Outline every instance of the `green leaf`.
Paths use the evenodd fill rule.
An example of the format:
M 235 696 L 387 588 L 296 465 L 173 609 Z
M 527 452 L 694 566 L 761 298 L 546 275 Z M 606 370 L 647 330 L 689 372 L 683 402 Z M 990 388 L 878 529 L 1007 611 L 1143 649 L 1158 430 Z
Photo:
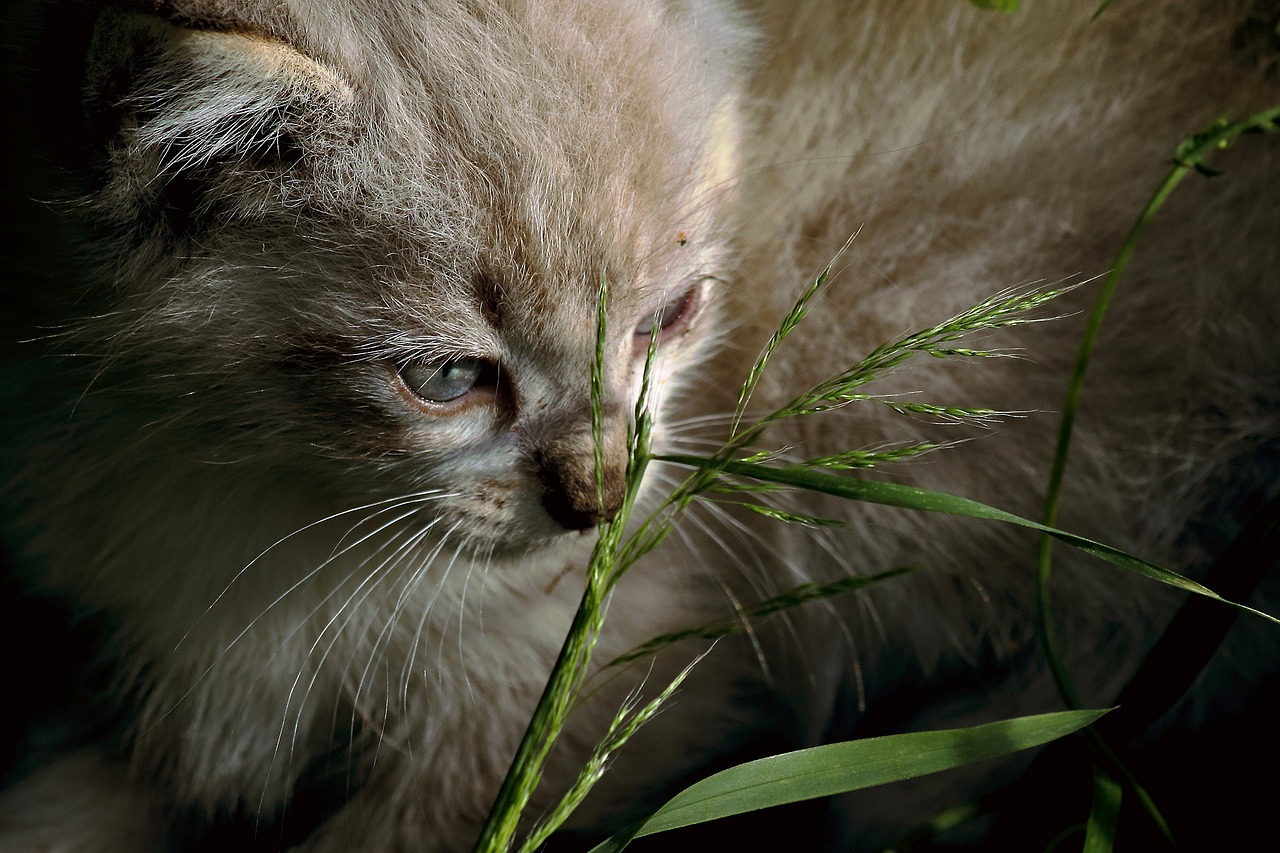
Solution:
M 1038 746 L 1071 733 L 1099 719 L 1106 711 L 1091 710 L 1061 712 L 1011 719 L 968 728 L 902 734 L 830 744 L 753 761 L 717 773 L 678 793 L 637 829 L 633 826 L 596 848 L 591 853 L 622 849 L 628 837 L 639 837 L 772 806 L 853 791 L 928 774 Z
M 1086 835 L 1082 853 L 1111 853 L 1117 824 L 1123 786 L 1096 765 L 1093 769 L 1093 799 L 1086 829 Z
M 581 769 L 569 791 L 565 793 L 556 808 L 525 838 L 519 853 L 533 853 L 541 847 L 557 828 L 563 824 L 604 774 L 611 756 L 625 745 L 641 727 L 654 718 L 705 655 L 705 653 L 686 666 L 663 690 L 659 695 L 641 708 L 635 708 L 635 695 L 624 702 L 615 715 L 605 735 Z
M 996 10 L 1005 13 L 1011 13 L 1017 11 L 1020 7 L 1021 0 L 969 0 L 973 5 L 980 8 Z
M 974 500 L 899 484 L 873 481 L 798 466 L 778 467 L 736 462 L 724 462 L 703 457 L 679 455 L 661 455 L 653 458 L 662 461 L 702 468 L 716 466 L 725 473 L 753 478 L 851 499 L 903 508 L 999 521 L 1037 530 L 1089 554 L 1149 578 L 1183 590 L 1220 601 L 1279 625 L 1280 619 L 1264 612 L 1223 598 L 1203 585 L 1116 548 L 1032 521 Z
M 806 460 L 802 464 L 808 467 L 842 470 L 849 470 L 861 468 L 870 468 L 882 463 L 906 460 L 943 448 L 947 445 L 930 442 L 921 442 L 915 444 L 896 447 L 890 447 L 878 450 L 857 450 Z M 759 460 L 750 458 L 741 461 L 769 461 L 769 456 Z
M 811 302 L 814 298 L 825 286 L 831 274 L 829 265 L 800 296 L 757 358 L 741 388 L 734 416 L 734 432 L 744 413 L 766 364 L 779 346 L 806 316 Z

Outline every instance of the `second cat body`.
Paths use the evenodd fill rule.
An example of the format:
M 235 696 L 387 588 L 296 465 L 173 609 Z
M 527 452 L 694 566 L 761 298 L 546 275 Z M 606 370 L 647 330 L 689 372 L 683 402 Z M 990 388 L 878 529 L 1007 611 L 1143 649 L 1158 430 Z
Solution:
M 0 803 L 0 847 L 72 850 L 461 850 L 472 844 L 571 620 L 597 523 L 618 510 L 627 437 L 650 337 L 655 337 L 656 450 L 704 454 L 724 439 L 746 369 L 800 291 L 830 265 L 830 283 L 766 371 L 748 414 L 764 413 L 896 335 L 931 325 L 1008 287 L 1078 284 L 1043 313 L 1060 316 L 979 339 L 1018 357 L 943 360 L 892 373 L 874 391 L 886 399 L 1011 412 L 987 428 L 898 414 L 874 400 L 779 425 L 761 443 L 789 459 L 924 441 L 955 445 L 874 473 L 1039 517 L 1065 383 L 1085 312 L 1128 227 L 1166 171 L 1173 144 L 1226 106 L 1256 109 L 1274 92 L 1267 49 L 1246 37 L 1275 4 L 1158 4 L 1157 11 L 1110 10 L 1095 23 L 1065 2 L 1001 18 L 957 2 L 927 13 L 889 4 L 701 4 L 513 3 L 80 6 L 64 42 L 15 44 L 11 80 L 45 71 L 43 87 L 8 85 L 50 146 L 13 145 L 16 250 L 5 274 L 16 305 L 6 441 L 5 537 L 14 585 L 59 607 L 89 650 L 18 755 Z M 569 826 L 577 838 L 600 838 L 728 757 L 890 731 L 971 724 L 1059 706 L 1034 635 L 1034 536 L 996 525 L 786 494 L 777 507 L 843 523 L 817 532 L 714 505 L 696 507 L 614 593 L 600 662 L 658 635 L 716 620 L 798 584 L 913 565 L 917 571 L 852 596 L 764 620 L 714 645 L 668 712 L 640 734 Z M 1185 189 L 1145 237 L 1097 350 L 1072 454 L 1060 525 L 1195 575 L 1213 561 L 1273 483 L 1280 355 L 1273 343 L 1277 215 L 1270 139 L 1245 140 L 1223 158 L 1224 177 Z M 1178 598 L 1158 585 L 1058 549 L 1054 601 L 1067 663 L 1088 704 L 1112 702 L 1170 618 Z M 988 769 L 829 805 L 819 819 L 822 845 L 874 849 L 1002 777 Z M 551 761 L 543 796 L 563 790 L 631 690 L 654 691 L 709 644 L 686 643 L 596 684 Z M 1278 666 L 1267 624 L 1243 623 L 1173 726 L 1213 723 L 1259 700 Z M 592 436 L 591 381 L 601 280 L 607 284 L 602 433 Z M 639 504 L 649 508 L 685 472 L 655 463 Z

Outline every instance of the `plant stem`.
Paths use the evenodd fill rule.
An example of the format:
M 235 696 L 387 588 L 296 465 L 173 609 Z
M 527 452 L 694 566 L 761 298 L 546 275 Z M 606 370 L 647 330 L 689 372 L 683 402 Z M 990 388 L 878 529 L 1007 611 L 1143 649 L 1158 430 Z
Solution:
M 586 574 L 586 587 L 556 661 L 474 848 L 477 853 L 503 853 L 511 847 L 522 813 L 538 783 L 546 758 L 568 715 L 574 696 L 584 677 L 604 622 L 603 603 L 611 587 L 619 546 L 647 454 L 647 436 L 642 429 L 639 436 L 631 436 L 628 473 L 628 495 L 614 520 L 601 523 Z M 595 356 L 591 376 L 591 407 L 594 462 L 598 504 L 603 506 L 604 476 L 604 366 L 607 336 L 608 279 L 602 272 L 598 294 Z M 649 373 L 653 358 L 653 346 L 651 342 L 641 397 L 635 417 L 641 426 L 645 415 L 640 409 L 647 404 Z
M 1069 381 L 1058 433 L 1042 520 L 1045 526 L 1055 526 L 1071 438 L 1085 375 L 1101 324 L 1121 276 L 1136 248 L 1137 240 L 1173 190 L 1192 167 L 1188 164 L 1178 163 L 1143 210 L 1129 232 L 1111 271 L 1104 280 L 1082 337 L 1075 367 Z M 1037 625 L 1055 683 L 1066 704 L 1073 709 L 1081 708 L 1081 704 L 1057 651 L 1057 644 L 1051 619 L 1051 603 L 1049 599 L 1051 560 L 1053 538 L 1046 534 L 1040 540 L 1037 561 Z
M 1042 522 L 1045 527 L 1053 527 L 1056 521 L 1074 424 L 1089 362 L 1102 322 L 1120 279 L 1135 251 L 1139 239 L 1151 221 L 1186 175 L 1193 169 L 1212 174 L 1202 162 L 1211 151 L 1225 148 L 1244 132 L 1273 132 L 1280 117 L 1280 107 L 1273 107 L 1231 124 L 1219 121 L 1202 132 L 1183 141 L 1176 151 L 1174 166 L 1134 222 L 1096 299 L 1080 344 L 1077 360 L 1068 384 L 1048 485 Z M 1053 536 L 1044 533 L 1040 540 L 1037 558 L 1037 629 L 1050 671 L 1065 704 L 1071 709 L 1080 709 L 1082 704 L 1062 661 L 1052 620 L 1050 585 Z M 1153 802 L 1103 737 L 1091 726 L 1084 731 L 1094 753 L 1134 790 L 1142 806 L 1164 836 L 1173 841 L 1168 825 Z M 1104 2 L 1094 17 L 1109 4 Z
M 1069 381 L 1048 485 L 1042 522 L 1047 527 L 1055 526 L 1074 423 L 1090 357 L 1105 314 L 1120 279 L 1136 248 L 1137 241 L 1169 196 L 1190 170 L 1203 168 L 1203 158 L 1212 151 L 1224 148 L 1245 132 L 1273 132 L 1280 117 L 1280 107 L 1273 107 L 1231 124 L 1220 121 L 1200 134 L 1188 138 L 1178 147 L 1173 168 L 1144 208 L 1131 228 L 1097 297 L 1081 342 L 1075 367 Z M 1081 706 L 1059 656 L 1051 616 L 1049 586 L 1053 538 L 1045 534 L 1040 541 L 1037 564 L 1037 582 L 1038 628 L 1054 680 L 1067 705 L 1073 709 Z
M 508 849 L 515 834 L 521 814 L 529 799 L 549 750 L 568 710 L 569 699 L 589 659 L 590 649 L 600 629 L 600 616 L 605 578 L 603 572 L 590 572 L 587 586 L 549 679 L 474 848 L 477 853 L 499 853 Z M 604 539 L 603 535 L 596 545 L 599 552 Z

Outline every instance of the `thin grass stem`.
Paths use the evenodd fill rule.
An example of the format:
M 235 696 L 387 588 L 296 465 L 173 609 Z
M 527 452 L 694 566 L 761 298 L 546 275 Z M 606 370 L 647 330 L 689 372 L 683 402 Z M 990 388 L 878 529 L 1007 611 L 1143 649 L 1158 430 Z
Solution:
M 500 853 L 510 849 L 522 814 L 538 784 L 545 761 L 570 711 L 573 698 L 582 682 L 595 644 L 603 625 L 603 606 L 629 504 L 625 502 L 615 519 L 602 525 L 587 571 L 586 587 L 560 652 L 498 794 L 473 849 L 479 853 Z M 599 293 L 596 351 L 591 380 L 592 426 L 598 500 L 603 505 L 604 482 L 603 367 L 606 345 L 606 306 L 608 291 L 607 278 L 602 274 Z
M 1204 158 L 1213 151 L 1224 149 L 1243 133 L 1275 131 L 1280 117 L 1280 107 L 1273 107 L 1233 123 L 1220 120 L 1202 132 L 1186 139 L 1177 148 L 1173 167 L 1136 219 L 1120 249 L 1113 267 L 1103 281 L 1081 340 L 1075 366 L 1068 383 L 1047 489 L 1042 522 L 1048 528 L 1056 522 L 1074 425 L 1089 363 L 1102 323 L 1122 275 L 1136 250 L 1139 239 L 1174 190 L 1191 170 L 1214 174 L 1204 163 Z M 1037 557 L 1037 628 L 1048 666 L 1063 701 L 1069 708 L 1078 709 L 1083 706 L 1063 663 L 1053 622 L 1050 597 L 1053 536 L 1045 533 L 1040 540 Z M 1112 765 L 1133 789 L 1148 815 L 1167 838 L 1172 839 L 1167 823 L 1149 796 L 1098 732 L 1091 726 L 1084 731 L 1095 752 Z M 1108 0 L 1097 9 L 1095 18 L 1110 4 Z

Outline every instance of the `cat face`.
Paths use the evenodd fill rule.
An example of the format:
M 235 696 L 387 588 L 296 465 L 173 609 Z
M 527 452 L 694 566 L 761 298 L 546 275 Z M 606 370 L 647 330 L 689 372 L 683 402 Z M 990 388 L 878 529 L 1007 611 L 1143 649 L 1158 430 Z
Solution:
M 734 164 L 734 108 L 728 89 L 727 30 L 665 8 L 566 9 L 564 15 L 458 7 L 411 11 L 372 3 L 359 33 L 296 9 L 224 19 L 180 7 L 168 19 L 108 12 L 98 21 L 89 55 L 87 111 L 103 153 L 85 208 L 97 241 L 99 287 L 116 295 L 113 306 L 85 326 L 86 338 L 113 342 L 101 392 L 157 413 L 149 452 L 238 466 L 250 479 L 278 473 L 302 490 L 340 493 L 349 506 L 398 494 L 429 496 L 438 534 L 495 553 L 522 552 L 589 528 L 615 511 L 622 497 L 627 434 L 650 336 L 657 336 L 656 386 L 664 398 L 713 341 L 724 252 L 721 224 Z M 591 377 L 601 280 L 608 284 L 604 372 L 604 490 L 598 496 L 591 433 Z

